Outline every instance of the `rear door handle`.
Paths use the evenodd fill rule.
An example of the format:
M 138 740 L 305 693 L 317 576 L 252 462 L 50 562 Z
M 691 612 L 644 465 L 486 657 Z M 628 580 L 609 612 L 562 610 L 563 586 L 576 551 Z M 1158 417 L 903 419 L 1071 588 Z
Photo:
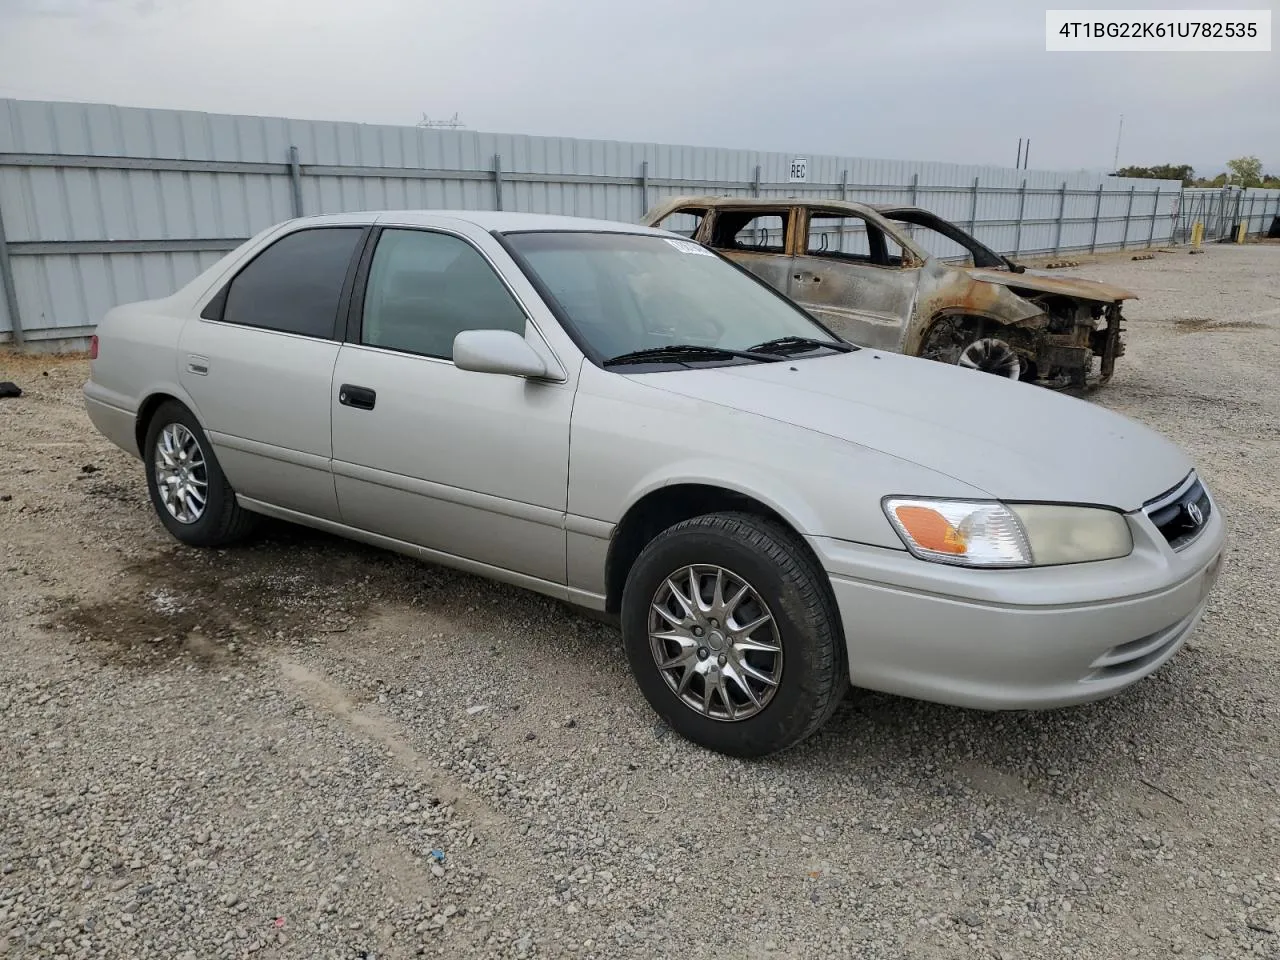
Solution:
M 370 410 L 374 409 L 376 401 L 376 392 L 372 389 L 349 384 L 344 384 L 340 386 L 338 398 L 340 403 L 357 409 Z

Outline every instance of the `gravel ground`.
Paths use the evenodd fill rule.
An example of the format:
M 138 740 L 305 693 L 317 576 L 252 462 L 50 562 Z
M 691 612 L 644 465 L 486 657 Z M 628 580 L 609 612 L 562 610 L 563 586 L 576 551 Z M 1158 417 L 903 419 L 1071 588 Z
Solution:
M 1112 258 L 1067 272 L 1123 283 L 1142 297 L 1129 308 L 1129 351 L 1097 401 L 1166 431 L 1193 453 L 1231 520 L 1233 543 L 1200 631 L 1170 666 L 1126 693 L 1097 705 L 1045 713 L 984 714 L 863 692 L 849 697 L 826 731 L 796 750 L 760 763 L 731 760 L 696 749 L 657 724 L 627 672 L 615 631 L 547 599 L 280 524 L 247 546 L 213 553 L 179 548 L 151 515 L 139 465 L 93 432 L 80 403 L 84 358 L 0 358 L 0 380 L 15 379 L 27 393 L 0 406 L 0 955 L 26 957 L 682 957 L 1280 957 L 1280 677 L 1278 563 L 1268 538 L 1280 533 L 1280 245 L 1161 254 L 1146 263 Z

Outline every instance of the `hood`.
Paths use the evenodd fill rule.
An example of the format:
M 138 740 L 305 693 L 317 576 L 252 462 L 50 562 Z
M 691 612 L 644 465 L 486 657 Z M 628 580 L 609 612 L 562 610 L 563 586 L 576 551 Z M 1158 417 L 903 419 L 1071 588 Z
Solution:
M 817 432 L 906 460 L 980 489 L 996 499 L 1051 501 L 1103 505 L 1130 511 L 1177 485 L 1194 466 L 1184 452 L 1161 434 L 1095 404 L 1038 387 L 932 361 L 863 349 L 846 354 L 782 362 L 630 375 L 635 381 L 680 395 L 741 410 Z M 910 494 L 909 489 L 882 492 Z
M 1092 301 L 1109 303 L 1137 298 L 1132 292 L 1101 282 L 1078 278 L 1050 276 L 1043 273 L 1028 271 L 1020 273 L 982 268 L 961 268 L 973 279 L 1005 286 L 1079 298 Z

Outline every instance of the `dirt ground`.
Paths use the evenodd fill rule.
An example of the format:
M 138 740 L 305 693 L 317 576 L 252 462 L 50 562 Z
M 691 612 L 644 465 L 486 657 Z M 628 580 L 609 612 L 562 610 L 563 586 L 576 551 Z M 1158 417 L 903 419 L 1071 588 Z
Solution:
M 1200 631 L 1158 675 L 1101 704 L 1044 713 L 985 714 L 862 692 L 848 698 L 827 730 L 797 750 L 760 763 L 729 760 L 684 743 L 655 721 L 629 676 L 615 630 L 533 595 L 278 523 L 243 547 L 210 552 L 183 548 L 165 535 L 146 498 L 141 465 L 100 438 L 82 411 L 85 359 L 0 355 L 0 380 L 16 380 L 25 395 L 0 401 L 0 955 L 20 957 L 763 957 L 1280 957 L 1280 550 L 1280 244 L 1161 253 L 1147 262 L 1112 257 L 1061 272 L 1117 282 L 1141 296 L 1128 309 L 1128 349 L 1111 384 L 1090 399 L 1163 430 L 1189 451 L 1227 515 L 1233 540 Z

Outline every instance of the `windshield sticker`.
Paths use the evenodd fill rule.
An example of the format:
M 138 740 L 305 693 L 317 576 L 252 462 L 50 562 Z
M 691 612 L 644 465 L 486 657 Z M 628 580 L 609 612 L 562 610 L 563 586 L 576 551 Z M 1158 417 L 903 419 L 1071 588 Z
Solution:
M 710 251 L 695 242 L 680 239 L 664 238 L 666 242 L 678 250 L 684 253 L 711 256 L 715 256 Z

